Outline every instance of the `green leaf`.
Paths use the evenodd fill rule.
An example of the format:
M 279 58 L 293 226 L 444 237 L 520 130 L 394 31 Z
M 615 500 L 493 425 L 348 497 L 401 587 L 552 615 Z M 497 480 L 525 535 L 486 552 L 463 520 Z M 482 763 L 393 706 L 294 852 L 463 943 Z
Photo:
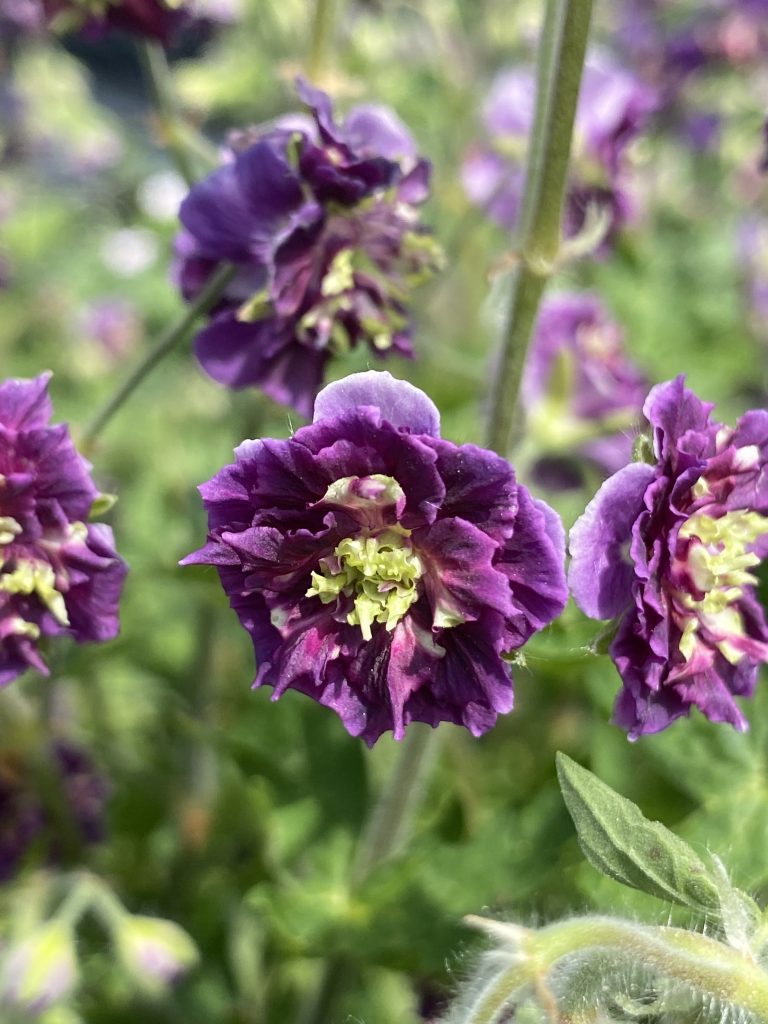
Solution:
M 616 793 L 593 774 L 563 754 L 557 753 L 557 772 L 564 800 L 575 825 L 582 851 L 592 865 L 607 876 L 625 885 L 712 915 L 720 915 L 720 894 L 717 880 L 691 847 L 659 822 L 648 820 L 635 804 Z

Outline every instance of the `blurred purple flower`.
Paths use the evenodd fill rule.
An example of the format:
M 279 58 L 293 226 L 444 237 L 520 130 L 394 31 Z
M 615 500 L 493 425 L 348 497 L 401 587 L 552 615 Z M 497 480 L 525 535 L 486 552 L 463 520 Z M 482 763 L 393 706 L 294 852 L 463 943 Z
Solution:
M 57 862 L 60 856 L 57 840 L 57 822 L 52 819 L 43 796 L 36 790 L 30 775 L 30 767 L 23 753 L 12 750 L 0 752 L 0 881 L 6 881 L 15 875 L 28 852 L 34 848 L 40 849 L 46 862 Z M 59 775 L 63 793 L 84 844 L 95 844 L 103 839 L 105 825 L 105 805 L 109 790 L 106 781 L 97 771 L 87 752 L 68 742 L 58 740 L 53 743 L 50 753 L 51 768 Z
M 83 333 L 88 339 L 98 344 L 106 355 L 111 359 L 117 361 L 130 354 L 139 342 L 142 332 L 141 319 L 136 309 L 131 303 L 118 299 L 105 298 L 96 301 L 84 311 L 82 322 Z
M 428 196 L 429 165 L 418 156 L 411 135 L 391 111 L 375 105 L 354 108 L 340 126 L 334 122 L 329 97 L 301 82 L 299 93 L 312 110 L 314 125 L 307 117 L 288 117 L 278 124 L 234 139 L 227 163 L 194 188 L 181 206 L 180 217 L 184 229 L 177 239 L 177 275 L 184 297 L 193 299 L 219 261 L 233 262 L 239 271 L 207 325 L 196 338 L 196 353 L 204 369 L 217 381 L 233 388 L 257 385 L 275 399 L 309 416 L 330 357 L 365 342 L 376 356 L 412 354 L 408 310 L 409 289 L 437 269 L 440 252 L 419 221 L 417 208 Z
M 710 419 L 712 406 L 699 400 L 679 378 L 652 388 L 643 410 L 652 427 L 656 464 L 634 463 L 617 472 L 603 486 L 571 531 L 570 587 L 578 605 L 593 619 L 616 619 L 616 633 L 609 650 L 624 684 L 615 706 L 615 721 L 634 738 L 661 730 L 696 706 L 712 721 L 726 721 L 743 730 L 747 723 L 734 698 L 752 694 L 760 662 L 768 661 L 768 628 L 754 589 L 756 578 L 751 571 L 768 551 L 768 411 L 748 411 L 733 430 Z
M 48 672 L 39 646 L 43 638 L 67 635 L 79 643 L 106 641 L 118 634 L 118 602 L 127 568 L 115 551 L 111 528 L 104 525 L 86 523 L 98 494 L 89 474 L 90 465 L 76 452 L 66 425 L 48 426 L 52 411 L 47 389 L 50 373 L 31 380 L 8 379 L 0 387 L 0 684 L 5 685 L 31 666 L 47 676 Z
M 173 34 L 188 17 L 188 3 L 172 3 L 167 0 L 69 0 L 40 0 L 46 21 L 55 28 L 67 31 L 83 31 L 88 34 L 99 35 L 110 30 L 120 30 L 142 37 L 157 39 L 167 46 Z
M 559 293 L 546 300 L 541 307 L 534 337 L 525 368 L 521 393 L 526 413 L 526 434 L 537 452 L 547 456 L 546 473 L 551 485 L 555 456 L 572 458 L 575 453 L 593 462 L 606 474 L 613 473 L 630 461 L 633 443 L 648 385 L 646 379 L 627 357 L 623 347 L 623 332 L 618 323 L 611 318 L 598 297 L 591 294 Z
M 401 740 L 409 722 L 455 722 L 479 736 L 513 706 L 513 687 L 504 653 L 517 649 L 561 612 L 567 597 L 563 567 L 563 534 L 558 515 L 516 483 L 512 467 L 496 454 L 471 445 L 457 446 L 440 438 L 438 410 L 420 390 L 385 373 L 366 372 L 327 386 L 317 398 L 314 422 L 286 440 L 245 441 L 236 451 L 237 460 L 200 489 L 209 515 L 208 543 L 184 564 L 215 564 L 231 603 L 252 638 L 259 668 L 254 686 L 271 685 L 276 699 L 291 687 L 336 710 L 347 730 L 372 745 L 385 730 Z
M 632 184 L 627 170 L 626 151 L 629 144 L 641 133 L 659 101 L 655 90 L 624 69 L 602 56 L 591 58 L 585 66 L 574 130 L 574 144 L 565 214 L 566 235 L 573 236 L 583 228 L 589 204 L 606 212 L 609 235 L 633 218 Z M 477 146 L 470 152 L 461 169 L 464 187 L 471 200 L 487 209 L 490 216 L 503 227 L 511 230 L 516 226 L 524 182 L 524 164 L 534 116 L 535 82 L 532 70 L 519 68 L 502 72 L 497 76 L 484 106 L 483 118 L 491 146 Z
M 755 334 L 768 341 L 768 221 L 753 217 L 743 221 L 739 228 L 737 238 L 738 254 L 744 281 L 750 318 Z

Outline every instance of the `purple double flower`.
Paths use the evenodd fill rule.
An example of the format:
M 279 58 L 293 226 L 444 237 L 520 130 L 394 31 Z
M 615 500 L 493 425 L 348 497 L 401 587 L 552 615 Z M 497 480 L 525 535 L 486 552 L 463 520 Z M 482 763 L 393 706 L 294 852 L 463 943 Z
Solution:
M 220 261 L 234 264 L 238 272 L 196 340 L 196 353 L 204 369 L 218 382 L 234 388 L 258 386 L 278 401 L 309 416 L 330 358 L 365 343 L 375 356 L 411 355 L 409 300 L 411 288 L 430 275 L 440 263 L 439 251 L 420 221 L 418 207 L 428 196 L 430 168 L 418 155 L 410 133 L 391 111 L 379 106 L 355 107 L 340 125 L 335 122 L 327 95 L 300 81 L 299 94 L 312 111 L 312 119 L 296 114 L 260 131 L 244 133 L 234 139 L 225 164 L 192 189 L 179 211 L 183 229 L 177 240 L 177 276 L 185 299 L 194 299 Z
M 49 426 L 52 410 L 47 391 L 49 373 L 30 380 L 9 380 L 0 385 L 0 686 L 5 685 L 30 667 L 48 675 L 41 645 L 50 637 L 71 636 L 77 643 L 108 641 L 119 632 L 118 603 L 127 568 L 115 552 L 112 531 L 107 525 L 87 522 L 99 493 L 91 480 L 89 465 L 76 451 L 66 425 Z
M 624 684 L 615 705 L 615 721 L 634 738 L 661 730 L 696 706 L 710 719 L 746 729 L 746 721 L 734 698 L 752 694 L 760 664 L 768 660 L 768 627 L 755 591 L 754 569 L 768 550 L 768 411 L 748 411 L 733 429 L 711 420 L 712 406 L 701 401 L 679 378 L 652 388 L 643 410 L 653 430 L 653 463 L 633 462 L 606 482 L 571 531 L 572 559 L 569 581 L 576 602 L 589 617 L 615 620 L 615 636 L 609 649 Z
M 563 530 L 556 513 L 516 482 L 513 468 L 495 453 L 470 445 L 458 446 L 440 438 L 438 410 L 422 391 L 385 373 L 366 372 L 327 386 L 317 398 L 314 422 L 286 440 L 245 441 L 236 451 L 236 460 L 200 489 L 209 515 L 208 543 L 184 562 L 215 565 L 232 606 L 252 638 L 258 666 L 255 684 L 273 686 L 275 700 L 288 689 L 297 689 L 336 711 L 348 731 L 372 745 L 385 730 L 401 740 L 409 722 L 455 722 L 480 735 L 513 706 L 513 686 L 506 656 L 560 614 L 566 600 Z

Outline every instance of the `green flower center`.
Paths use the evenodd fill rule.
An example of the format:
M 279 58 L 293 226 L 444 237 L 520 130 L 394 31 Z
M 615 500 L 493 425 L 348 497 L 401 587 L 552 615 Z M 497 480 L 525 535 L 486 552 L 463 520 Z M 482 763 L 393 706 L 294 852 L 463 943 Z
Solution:
M 743 656 L 743 652 L 729 641 L 728 637 L 744 637 L 744 624 L 742 616 L 735 604 L 742 596 L 744 586 L 755 586 L 759 582 L 750 570 L 759 564 L 761 558 L 750 548 L 760 539 L 768 535 L 768 517 L 753 511 L 742 510 L 729 512 L 717 518 L 701 513 L 694 514 L 680 528 L 679 537 L 693 540 L 687 555 L 686 568 L 698 590 L 705 594 L 700 600 L 689 594 L 679 594 L 682 604 L 693 613 L 686 622 L 679 647 L 685 658 L 689 660 L 695 650 L 697 630 L 702 623 L 714 634 L 723 637 L 716 645 L 725 658 L 735 665 Z
M 372 626 L 374 622 L 382 623 L 390 632 L 419 597 L 417 583 L 423 572 L 422 563 L 410 545 L 410 532 L 399 527 L 393 527 L 374 535 L 363 535 L 342 540 L 336 547 L 333 555 L 320 560 L 321 572 L 312 572 L 312 584 L 305 594 L 309 597 L 318 596 L 323 604 L 331 604 L 342 595 L 353 598 L 353 608 L 347 616 L 347 623 L 360 626 L 363 637 L 367 640 L 372 640 Z

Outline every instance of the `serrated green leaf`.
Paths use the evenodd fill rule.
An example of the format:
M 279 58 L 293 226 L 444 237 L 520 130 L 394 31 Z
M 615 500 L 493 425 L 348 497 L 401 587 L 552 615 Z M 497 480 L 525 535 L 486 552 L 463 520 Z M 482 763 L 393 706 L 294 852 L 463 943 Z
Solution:
M 720 915 L 720 896 L 717 880 L 691 847 L 659 822 L 648 820 L 636 805 L 615 792 L 592 773 L 561 753 L 557 754 L 557 771 L 563 798 L 576 828 L 581 849 L 591 864 L 605 875 L 627 886 L 711 915 Z

